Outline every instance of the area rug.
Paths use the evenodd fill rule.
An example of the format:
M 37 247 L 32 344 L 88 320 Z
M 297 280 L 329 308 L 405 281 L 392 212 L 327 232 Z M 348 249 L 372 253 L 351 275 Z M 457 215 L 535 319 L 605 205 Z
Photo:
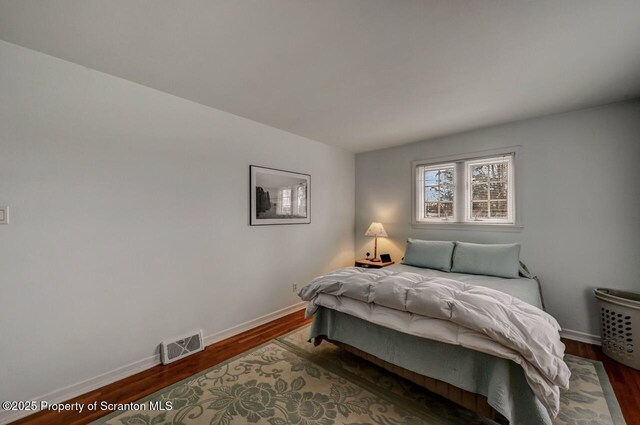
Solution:
M 325 425 L 335 424 L 350 425 L 373 424 L 384 425 L 407 425 L 428 424 L 439 425 L 472 424 L 489 425 L 493 422 L 442 398 L 326 342 L 317 347 L 307 342 L 308 327 L 304 327 L 159 391 L 139 401 L 148 406 L 145 410 L 117 411 L 92 423 L 127 425 L 212 424 Z M 624 421 L 604 369 L 601 363 L 574 356 L 567 356 L 566 360 L 572 372 L 570 390 L 562 392 L 560 413 L 553 423 L 558 425 L 585 424 L 622 425 Z M 163 405 L 171 401 L 171 410 L 160 411 L 147 408 L 153 402 Z

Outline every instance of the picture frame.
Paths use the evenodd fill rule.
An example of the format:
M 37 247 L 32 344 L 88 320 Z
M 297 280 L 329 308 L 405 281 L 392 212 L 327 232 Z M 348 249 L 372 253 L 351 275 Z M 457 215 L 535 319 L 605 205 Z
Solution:
M 390 254 L 380 254 L 380 256 L 381 262 L 385 263 L 393 261 L 392 260 Z
M 307 224 L 311 223 L 310 184 L 311 176 L 307 174 L 254 165 L 250 165 L 250 226 L 298 224 Z

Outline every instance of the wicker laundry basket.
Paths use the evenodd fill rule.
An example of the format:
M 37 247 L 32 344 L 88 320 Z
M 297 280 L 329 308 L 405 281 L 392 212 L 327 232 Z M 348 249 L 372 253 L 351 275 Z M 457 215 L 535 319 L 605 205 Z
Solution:
M 595 292 L 601 314 L 601 327 L 602 349 L 606 355 L 619 362 L 635 369 L 640 369 L 640 294 L 603 288 L 597 288 Z

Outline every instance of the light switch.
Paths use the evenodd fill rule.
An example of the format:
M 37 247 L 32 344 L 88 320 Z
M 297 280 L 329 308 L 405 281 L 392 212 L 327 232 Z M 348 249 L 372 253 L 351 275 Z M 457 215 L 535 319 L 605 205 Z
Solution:
M 9 211 L 8 206 L 0 206 L 0 224 L 8 224 L 8 217 Z

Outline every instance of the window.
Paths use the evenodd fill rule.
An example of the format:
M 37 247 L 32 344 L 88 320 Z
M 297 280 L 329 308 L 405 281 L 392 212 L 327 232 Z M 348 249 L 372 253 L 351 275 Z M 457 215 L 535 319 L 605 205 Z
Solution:
M 413 220 L 414 224 L 449 223 L 467 225 L 477 224 L 516 225 L 514 160 L 516 153 L 514 149 L 481 156 L 476 155 L 451 157 L 445 162 L 438 163 L 423 161 L 414 162 L 415 184 L 414 193 L 415 207 Z
M 455 182 L 455 164 L 442 164 L 434 166 L 424 166 L 418 167 L 417 175 L 419 191 L 418 196 L 419 198 L 417 215 L 420 221 L 449 221 L 454 219 Z
M 294 187 L 289 186 L 278 189 L 277 215 L 288 215 L 306 217 L 306 184 L 302 184 Z
M 513 203 L 511 170 L 513 166 L 512 156 L 494 158 L 465 162 L 468 185 L 466 192 L 466 221 L 501 223 L 513 223 Z
M 291 215 L 291 187 L 285 187 L 278 190 L 278 196 L 277 215 Z
M 293 203 L 292 208 L 292 215 L 306 217 L 306 185 L 300 184 L 295 189 L 296 197 Z

